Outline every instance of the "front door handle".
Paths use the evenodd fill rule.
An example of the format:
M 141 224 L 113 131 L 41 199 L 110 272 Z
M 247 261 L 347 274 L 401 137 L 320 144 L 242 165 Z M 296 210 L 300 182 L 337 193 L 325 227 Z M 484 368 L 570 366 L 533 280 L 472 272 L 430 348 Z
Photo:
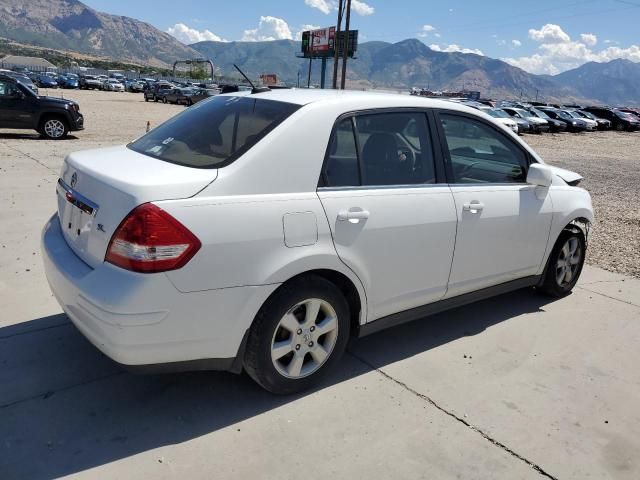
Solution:
M 473 214 L 476 214 L 480 212 L 484 209 L 484 204 L 478 201 L 474 200 L 474 201 L 468 203 L 464 203 L 463 206 L 463 210 L 469 212 Z
M 338 221 L 351 221 L 353 220 L 355 224 L 360 220 L 365 220 L 369 218 L 369 211 L 360 209 L 361 210 L 356 210 L 350 209 L 352 210 L 345 210 L 339 211 L 337 217 Z

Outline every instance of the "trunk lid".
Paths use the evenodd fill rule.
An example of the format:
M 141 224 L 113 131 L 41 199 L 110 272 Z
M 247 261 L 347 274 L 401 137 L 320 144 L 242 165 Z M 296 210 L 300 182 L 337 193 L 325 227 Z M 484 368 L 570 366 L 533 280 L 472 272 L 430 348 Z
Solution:
M 197 169 L 169 163 L 133 151 L 123 146 L 72 153 L 65 160 L 57 187 L 58 212 L 63 233 L 68 244 L 82 260 L 94 268 L 103 262 L 110 239 L 121 222 L 136 206 L 148 202 L 192 197 L 216 179 L 218 169 Z

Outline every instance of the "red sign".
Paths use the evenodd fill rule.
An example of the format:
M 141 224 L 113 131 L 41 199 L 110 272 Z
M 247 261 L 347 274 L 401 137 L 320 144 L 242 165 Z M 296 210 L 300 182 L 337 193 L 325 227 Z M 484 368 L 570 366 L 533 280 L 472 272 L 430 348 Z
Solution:
M 335 38 L 335 27 L 330 27 L 311 31 L 311 52 L 323 52 L 333 50 L 334 46 Z
M 262 80 L 263 85 L 269 86 L 273 85 L 277 85 L 277 75 L 275 74 L 261 74 L 260 76 L 261 82 Z

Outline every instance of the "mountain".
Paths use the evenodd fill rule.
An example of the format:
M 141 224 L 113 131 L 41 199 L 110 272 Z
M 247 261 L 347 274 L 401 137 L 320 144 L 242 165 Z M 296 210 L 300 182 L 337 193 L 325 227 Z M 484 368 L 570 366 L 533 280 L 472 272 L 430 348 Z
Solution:
M 566 86 L 570 86 L 588 98 L 596 98 L 609 105 L 635 105 L 640 104 L 640 64 L 628 60 L 618 59 L 605 63 L 589 62 L 577 68 L 551 77 L 553 81 Z
M 433 90 L 480 90 L 483 95 L 500 98 L 519 96 L 530 99 L 569 100 L 583 99 L 581 94 L 569 86 L 562 86 L 552 80 L 533 75 L 499 60 L 473 54 L 440 52 L 434 51 L 417 39 L 408 39 L 394 44 L 383 42 L 367 42 L 359 45 L 356 59 L 349 63 L 348 78 L 350 86 L 405 89 L 412 87 L 427 87 Z M 295 83 L 300 72 L 301 83 L 306 83 L 308 60 L 295 58 L 300 49 L 300 43 L 283 40 L 272 42 L 200 42 L 190 46 L 203 56 L 211 58 L 224 75 L 234 71 L 233 62 L 254 79 L 262 73 L 277 73 L 284 82 Z M 316 60 L 313 72 L 313 83 L 318 83 L 320 62 Z M 330 60 L 327 79 L 331 78 L 332 64 Z
M 146 23 L 128 17 L 105 14 L 94 10 L 77 0 L 0 0 L 0 36 L 23 43 L 96 55 L 156 66 L 171 66 L 175 60 L 193 58 L 197 53 L 171 36 Z

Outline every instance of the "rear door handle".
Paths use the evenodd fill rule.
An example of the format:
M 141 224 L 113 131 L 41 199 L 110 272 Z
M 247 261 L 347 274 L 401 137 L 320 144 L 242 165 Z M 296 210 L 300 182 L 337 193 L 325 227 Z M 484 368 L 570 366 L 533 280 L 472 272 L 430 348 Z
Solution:
M 463 205 L 463 210 L 471 213 L 476 214 L 480 212 L 484 209 L 484 204 L 478 201 L 471 201 L 473 202 L 465 203 Z
M 337 217 L 338 221 L 365 220 L 369 218 L 370 213 L 366 210 L 343 210 L 338 212 L 338 216 Z

